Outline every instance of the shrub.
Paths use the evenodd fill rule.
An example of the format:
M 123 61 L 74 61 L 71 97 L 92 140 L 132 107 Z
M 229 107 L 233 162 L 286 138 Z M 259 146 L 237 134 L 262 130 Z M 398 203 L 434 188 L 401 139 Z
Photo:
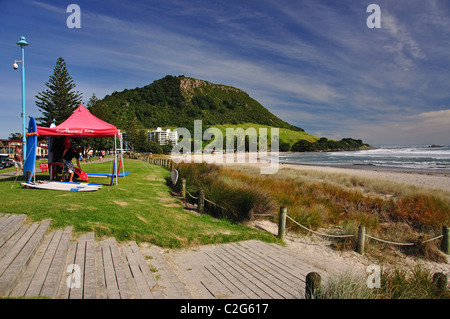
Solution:
M 224 218 L 236 222 L 240 222 L 253 219 L 254 215 L 267 213 L 275 209 L 275 205 L 270 197 L 267 193 L 256 187 L 236 182 L 230 179 L 224 178 L 219 167 L 202 163 L 196 164 L 178 164 L 179 177 L 186 178 L 187 188 L 190 193 L 195 194 L 201 189 L 203 189 L 207 200 L 205 203 L 206 211 L 215 217 Z

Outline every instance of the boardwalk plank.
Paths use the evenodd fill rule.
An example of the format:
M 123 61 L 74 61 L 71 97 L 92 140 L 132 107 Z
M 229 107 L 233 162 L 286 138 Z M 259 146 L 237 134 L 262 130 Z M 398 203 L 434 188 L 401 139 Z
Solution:
M 90 233 L 86 235 L 85 261 L 84 276 L 84 282 L 83 299 L 96 299 L 96 281 L 95 258 L 95 233 Z
M 153 295 L 151 292 L 151 288 L 147 283 L 147 281 L 143 274 L 135 257 L 133 252 L 131 251 L 130 247 L 124 247 L 121 249 L 124 262 L 129 267 L 124 267 L 128 277 L 130 285 L 130 289 L 132 287 L 135 293 L 136 298 L 143 299 L 154 299 Z
M 264 276 L 262 276 L 253 268 L 251 264 L 247 262 L 238 255 L 233 254 L 233 251 L 230 251 L 230 245 L 225 245 L 217 252 L 220 253 L 231 262 L 233 262 L 236 268 L 244 277 L 250 282 L 251 282 L 260 289 L 261 293 L 265 294 L 267 296 L 264 298 L 283 298 L 283 295 L 273 288 L 273 286 L 267 280 Z
M 111 249 L 109 243 L 105 240 L 100 243 L 101 247 L 102 257 L 102 264 L 104 275 L 107 294 L 107 299 L 120 299 L 119 287 L 117 282 L 114 268 L 114 264 L 112 258 Z
M 28 264 L 31 258 L 35 252 L 38 248 L 43 239 L 50 222 L 49 220 L 45 220 L 37 229 L 23 247 L 11 263 L 9 264 L 7 269 L 3 271 L 0 280 L 0 296 L 4 296 L 8 294 L 14 286 L 17 280 L 23 272 Z
M 242 251 L 243 247 L 237 244 L 234 244 L 229 246 L 232 253 L 249 266 L 253 270 L 253 274 L 257 274 L 261 281 L 269 286 L 284 298 L 299 298 L 298 289 L 298 285 L 290 286 L 293 282 L 292 278 L 288 278 L 287 276 L 277 276 L 277 269 L 273 268 L 266 264 L 264 258 L 255 258 L 250 252 Z
M 160 252 L 156 247 L 151 247 L 151 254 L 155 258 L 145 263 L 150 263 L 154 268 L 158 270 L 158 274 L 160 275 L 160 279 L 158 281 L 158 286 L 165 287 L 163 290 L 164 295 L 169 299 L 188 299 L 192 297 L 186 288 L 181 282 L 177 276 L 164 259 Z
M 38 229 L 39 225 L 38 223 L 34 223 L 34 224 L 30 226 L 24 234 L 19 238 L 17 240 L 14 244 L 9 250 L 2 258 L 0 261 L 0 277 L 10 265 L 26 244 L 36 231 Z
M 11 292 L 9 296 L 16 297 L 25 296 L 29 287 L 42 260 L 43 259 L 48 246 L 50 243 L 55 233 L 51 233 L 51 234 L 47 236 L 42 243 L 33 259 L 28 266 L 26 270 L 18 283 Z
M 22 226 L 24 221 L 26 217 L 26 215 L 13 215 L 12 217 L 8 218 L 8 221 L 1 225 L 0 228 L 0 247 L 13 235 L 15 234 L 18 229 Z
M 243 292 L 247 287 L 240 286 L 238 281 L 233 280 L 233 276 L 229 274 L 228 270 L 212 259 L 203 252 L 198 252 L 188 260 L 192 260 L 191 266 L 193 269 L 198 268 L 201 270 L 199 275 L 194 284 L 198 285 L 198 280 L 209 290 L 216 288 L 218 290 L 214 293 L 216 298 L 233 298 L 246 299 L 250 297 Z M 205 276 L 209 281 L 207 282 L 203 281 L 202 276 Z M 209 288 L 211 284 L 213 287 Z
M 158 285 L 156 280 L 152 274 L 147 263 L 146 262 L 139 248 L 136 243 L 137 242 L 132 242 L 130 245 L 130 249 L 133 254 L 138 265 L 140 271 L 141 271 L 152 294 L 153 298 L 163 299 L 164 297 Z
M 75 258 L 77 246 L 77 242 L 75 241 L 70 241 L 68 244 L 68 248 L 65 262 L 64 263 L 62 281 L 61 279 L 60 286 L 58 292 L 58 298 L 63 299 L 69 299 L 70 291 L 71 280 L 68 278 L 71 278 L 72 273 L 67 271 L 69 265 L 71 265 L 75 263 Z
M 27 297 L 40 296 L 41 291 L 47 276 L 56 251 L 63 232 L 62 230 L 58 230 L 47 236 L 47 237 L 51 237 L 51 240 L 47 246 L 38 267 L 25 295 Z
M 269 257 L 265 254 L 261 254 L 252 249 L 246 247 L 240 243 L 232 246 L 237 249 L 237 253 L 245 254 L 253 263 L 261 267 L 265 271 L 269 273 L 269 275 L 273 280 L 278 282 L 285 288 L 296 295 L 297 294 L 293 292 L 298 292 L 298 288 L 304 281 L 302 277 L 298 276 L 293 276 L 292 274 L 288 273 L 278 265 L 276 265 L 266 258 Z
M 75 256 L 74 263 L 77 267 L 77 272 L 79 269 L 79 286 L 75 285 L 69 288 L 69 299 L 82 299 L 83 297 L 84 290 L 85 268 L 86 246 L 87 239 L 87 235 L 83 233 L 77 241 L 76 251 Z
M 219 253 L 219 255 L 215 250 L 206 254 L 215 261 L 217 265 L 221 266 L 224 272 L 224 276 L 231 276 L 234 283 L 240 287 L 242 287 L 241 291 L 251 299 L 268 298 L 267 294 L 261 292 L 259 288 L 250 281 L 244 276 L 242 274 L 236 266 L 231 262 L 225 258 Z
M 119 289 L 121 299 L 131 299 L 131 293 L 123 266 L 124 266 L 121 259 L 116 240 L 114 237 L 109 239 L 110 244 L 112 260 L 114 265 L 114 269 L 117 282 Z
M 70 226 L 64 229 L 60 238 L 59 239 L 56 250 L 53 256 L 51 264 L 41 290 L 40 295 L 52 298 L 56 298 L 61 280 L 63 274 L 66 269 L 64 267 L 68 252 L 69 244 L 71 236 L 72 231 L 72 227 Z
M 8 221 L 8 217 L 12 214 L 4 214 L 6 215 L 0 216 L 0 229 L 4 229 L 3 228 L 4 223 Z
M 304 282 L 307 271 L 306 269 L 298 269 L 302 266 L 298 260 L 286 255 L 286 253 L 281 251 L 274 247 L 269 244 L 264 244 L 268 246 L 260 246 L 260 242 L 253 242 L 249 243 L 245 242 L 241 244 L 253 250 L 258 252 L 259 254 L 264 255 L 266 260 L 277 268 L 281 269 L 288 274 L 293 277 L 299 279 Z
M 9 239 L 0 249 L 0 260 L 3 260 L 7 253 L 15 246 L 17 242 L 27 231 L 30 226 L 31 225 L 23 225 L 13 236 L 9 238 Z
M 129 247 L 125 247 L 120 249 L 120 251 L 121 257 L 124 263 L 124 270 L 126 274 L 128 281 L 131 293 L 134 298 L 141 299 L 146 299 L 142 297 L 143 294 L 139 292 L 139 290 L 137 284 L 139 276 L 139 275 L 135 276 L 133 275 L 129 262 L 127 255 L 131 253 L 129 250 Z
M 96 297 L 99 299 L 107 299 L 108 295 L 107 294 L 106 281 L 104 269 L 103 250 L 103 245 L 99 243 L 96 246 L 95 254 L 95 258 L 96 280 Z

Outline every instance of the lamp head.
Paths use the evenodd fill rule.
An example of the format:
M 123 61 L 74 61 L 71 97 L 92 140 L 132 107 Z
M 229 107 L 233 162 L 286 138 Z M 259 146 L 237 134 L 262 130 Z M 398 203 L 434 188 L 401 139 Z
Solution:
M 18 65 L 19 64 L 15 63 L 14 62 L 13 67 L 16 71 L 18 69 Z
M 27 46 L 29 45 L 24 36 L 22 36 L 20 40 L 21 41 L 19 41 L 15 44 L 23 46 Z

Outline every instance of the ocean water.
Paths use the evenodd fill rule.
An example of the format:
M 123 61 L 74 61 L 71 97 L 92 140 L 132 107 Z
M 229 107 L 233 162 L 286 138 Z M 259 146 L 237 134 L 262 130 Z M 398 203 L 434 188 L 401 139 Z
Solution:
M 450 146 L 437 147 L 423 146 L 409 146 L 407 147 L 382 147 L 369 150 L 336 152 L 321 152 L 299 153 L 284 153 L 280 154 L 279 159 L 280 163 L 284 163 L 314 165 L 320 165 L 351 168 L 378 169 L 409 171 L 418 171 L 440 173 L 450 173 Z

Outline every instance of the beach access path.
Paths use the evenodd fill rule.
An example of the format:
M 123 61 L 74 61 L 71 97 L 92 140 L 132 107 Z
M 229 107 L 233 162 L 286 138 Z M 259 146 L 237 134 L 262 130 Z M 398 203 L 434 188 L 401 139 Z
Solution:
M 96 240 L 93 233 L 84 233 L 75 238 L 70 227 L 49 232 L 50 219 L 32 223 L 26 221 L 26 215 L 4 214 L 0 213 L 0 297 L 49 297 L 55 299 L 212 299 L 218 298 L 249 299 L 282 299 L 303 298 L 305 290 L 305 277 L 310 271 L 318 272 L 324 279 L 329 275 L 327 271 L 302 259 L 300 255 L 285 247 L 253 240 L 220 245 L 210 245 L 184 250 L 168 250 L 152 245 L 138 245 L 134 242 L 125 242 L 119 243 L 113 238 Z

